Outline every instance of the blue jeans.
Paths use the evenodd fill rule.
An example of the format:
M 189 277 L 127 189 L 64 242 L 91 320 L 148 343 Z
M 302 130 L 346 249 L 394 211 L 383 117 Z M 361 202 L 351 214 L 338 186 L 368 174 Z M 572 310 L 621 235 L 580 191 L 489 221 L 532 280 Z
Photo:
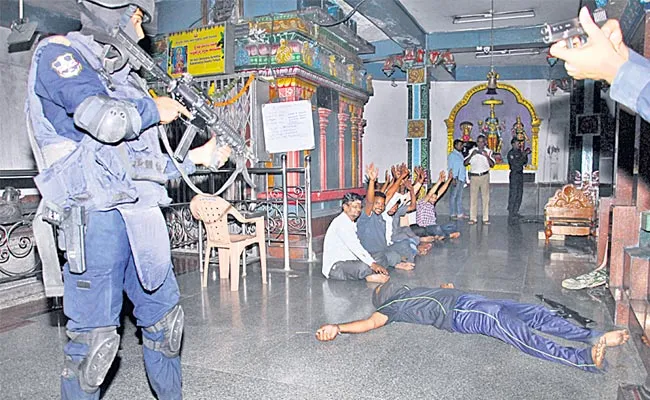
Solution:
M 451 187 L 449 201 L 450 216 L 464 215 L 463 210 L 462 198 L 464 186 L 465 182 L 461 181 L 456 181 L 456 183 Z
M 450 233 L 458 232 L 458 230 L 455 222 L 451 222 L 441 225 L 431 225 L 423 227 L 416 225 L 411 225 L 411 228 L 415 234 L 421 237 L 428 236 L 443 236 L 449 238 Z
M 139 327 L 149 327 L 157 322 L 179 302 L 179 290 L 174 273 L 171 268 L 162 286 L 152 292 L 145 291 L 141 286 L 134 263 L 124 221 L 117 210 L 89 213 L 86 234 L 86 260 L 87 270 L 82 274 L 71 274 L 67 264 L 64 267 L 64 312 L 69 319 L 67 329 L 73 332 L 88 332 L 95 328 L 102 327 L 119 326 L 124 291 L 135 307 L 133 312 Z M 182 395 L 181 388 L 181 370 L 180 357 L 168 358 L 159 352 L 143 347 L 145 369 L 152 387 L 160 399 L 180 399 Z M 100 390 L 89 394 L 80 389 L 78 378 L 74 377 L 69 378 L 61 377 L 62 399 L 100 399 Z M 64 354 L 76 362 L 83 360 L 88 352 L 87 345 L 69 341 L 64 348 Z M 142 329 L 143 336 L 157 342 L 163 339 L 162 332 L 151 333 Z
M 494 300 L 471 294 L 465 294 L 460 296 L 453 311 L 452 322 L 452 328 L 455 332 L 481 334 L 496 338 L 517 348 L 525 353 L 539 358 L 572 366 L 591 372 L 599 371 L 592 359 L 590 347 L 584 348 L 564 347 L 534 332 L 536 330 L 543 333 L 573 341 L 577 341 L 593 345 L 604 332 L 580 327 L 571 323 L 540 305 L 524 304 L 509 300 Z

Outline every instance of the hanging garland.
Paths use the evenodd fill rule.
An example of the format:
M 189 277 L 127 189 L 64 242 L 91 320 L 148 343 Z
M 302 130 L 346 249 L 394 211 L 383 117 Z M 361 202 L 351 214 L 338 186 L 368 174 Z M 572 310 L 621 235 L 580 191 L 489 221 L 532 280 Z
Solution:
M 230 105 L 235 103 L 246 92 L 256 77 L 252 74 L 248 79 L 244 86 L 235 96 L 230 99 L 221 102 L 213 103 L 213 106 L 218 107 L 222 107 Z M 219 98 L 225 96 L 228 92 L 234 88 L 238 81 L 235 79 L 223 90 L 216 96 L 212 98 Z

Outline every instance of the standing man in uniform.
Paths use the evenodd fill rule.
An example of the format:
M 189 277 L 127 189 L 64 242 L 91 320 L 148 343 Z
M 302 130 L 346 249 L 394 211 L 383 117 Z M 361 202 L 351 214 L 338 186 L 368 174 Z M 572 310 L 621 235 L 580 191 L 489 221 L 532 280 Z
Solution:
M 465 166 L 470 166 L 469 176 L 471 181 L 470 186 L 470 217 L 469 224 L 475 224 L 478 219 L 478 197 L 480 191 L 482 199 L 482 216 L 484 224 L 489 224 L 490 175 L 490 169 L 496 164 L 492 156 L 492 151 L 486 147 L 486 137 L 480 134 L 477 139 L 477 146 L 471 149 L 464 161 Z
M 512 223 L 517 222 L 521 217 L 519 211 L 522 200 L 524 181 L 523 167 L 528 163 L 528 154 L 530 153 L 530 149 L 523 150 L 524 142 L 517 139 L 517 137 L 513 137 L 511 141 L 511 148 L 507 155 L 510 170 L 509 179 L 509 195 L 508 202 L 509 222 Z
M 64 210 L 73 210 L 78 218 L 71 224 L 63 224 L 62 232 L 66 243 L 68 261 L 64 267 L 64 311 L 69 320 L 66 326 L 69 340 L 64 349 L 65 357 L 61 381 L 61 399 L 100 399 L 100 387 L 120 347 L 119 326 L 124 291 L 134 305 L 134 315 L 142 332 L 144 362 L 149 382 L 159 399 L 182 399 L 180 353 L 184 316 L 179 300 L 179 290 L 173 270 L 168 234 L 160 206 L 171 202 L 163 184 L 180 173 L 160 148 L 159 136 L 166 133 L 158 125 L 173 122 L 182 114 L 191 117 L 187 109 L 169 97 L 150 98 L 143 81 L 133 73 L 128 65 L 112 62 L 117 54 L 101 41 L 114 28 L 122 29 L 135 43 L 144 37 L 143 24 L 147 30 L 155 14 L 155 0 L 86 0 L 80 2 L 82 31 L 44 39 L 35 51 L 29 77 L 26 111 L 37 149 L 41 172 L 35 179 L 43 199 L 68 218 Z M 221 166 L 231 154 L 228 147 L 218 148 L 214 137 L 204 145 L 190 151 L 181 168 L 191 174 L 196 164 L 214 167 Z

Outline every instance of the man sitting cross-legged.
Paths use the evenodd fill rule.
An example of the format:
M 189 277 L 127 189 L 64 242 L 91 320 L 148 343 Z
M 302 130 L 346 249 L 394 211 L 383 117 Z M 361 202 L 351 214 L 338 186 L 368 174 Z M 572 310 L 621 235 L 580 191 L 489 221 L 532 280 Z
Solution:
M 357 233 L 360 241 L 363 246 L 380 265 L 393 266 L 397 269 L 410 270 L 414 269 L 414 264 L 402 260 L 410 251 L 408 243 L 394 243 L 389 246 L 386 240 L 386 222 L 382 216 L 385 209 L 386 198 L 391 198 L 398 188 L 401 183 L 408 175 L 404 174 L 397 177 L 397 181 L 390 186 L 386 194 L 380 191 L 375 190 L 376 181 L 378 174 L 378 170 L 372 163 L 367 169 L 367 175 L 369 180 L 366 198 L 366 204 L 357 221 Z
M 324 241 L 322 271 L 323 275 L 327 278 L 339 280 L 359 280 L 364 279 L 369 282 L 377 282 L 382 283 L 389 280 L 388 271 L 381 265 L 375 262 L 372 256 L 362 246 L 357 235 L 357 227 L 355 223 L 361 212 L 362 206 L 362 197 L 355 193 L 346 193 L 342 201 L 342 212 L 331 223 L 327 230 Z
M 448 188 L 453 178 L 451 170 L 445 180 L 445 171 L 441 171 L 438 180 L 431 188 L 424 198 L 417 202 L 416 219 L 416 224 L 411 227 L 415 233 L 421 236 L 433 236 L 438 240 L 442 240 L 446 238 L 450 238 L 454 239 L 459 237 L 460 233 L 457 229 L 456 224 L 453 222 L 441 225 L 437 224 L 437 218 L 435 209 L 435 205 Z
M 557 362 L 593 372 L 598 371 L 603 365 L 606 347 L 617 346 L 625 343 L 629 338 L 629 333 L 625 330 L 610 331 L 605 333 L 577 326 L 560 317 L 541 305 L 525 304 L 510 300 L 496 300 L 454 289 L 452 284 L 447 284 L 438 289 L 432 288 L 410 288 L 389 283 L 378 286 L 372 296 L 373 305 L 378 309 L 367 319 L 336 325 L 323 325 L 316 332 L 317 340 L 326 341 L 333 340 L 341 333 L 363 333 L 383 326 L 390 322 L 403 322 L 429 325 L 452 332 L 481 334 L 493 337 L 509 344 L 530 355 L 543 359 Z M 569 340 L 591 344 L 588 348 L 565 347 L 536 333 L 536 331 Z

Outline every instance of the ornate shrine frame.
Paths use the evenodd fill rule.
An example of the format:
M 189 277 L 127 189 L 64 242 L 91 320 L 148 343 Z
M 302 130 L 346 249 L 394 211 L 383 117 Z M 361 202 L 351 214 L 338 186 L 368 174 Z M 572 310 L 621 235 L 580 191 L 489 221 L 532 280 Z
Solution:
M 539 131 L 542 120 L 538 116 L 532 103 L 523 97 L 523 96 L 517 88 L 511 85 L 502 83 L 497 83 L 497 89 L 506 90 L 512 93 L 515 97 L 516 101 L 527 109 L 531 118 L 531 163 L 525 166 L 525 170 L 538 170 L 538 153 Z M 487 90 L 487 83 L 483 83 L 468 90 L 460 101 L 454 106 L 445 122 L 447 129 L 448 140 L 447 151 L 449 154 L 453 149 L 454 133 L 456 117 L 460 110 L 469 103 L 472 97 L 476 94 Z M 506 162 L 502 164 L 497 164 L 492 168 L 495 170 L 509 170 L 509 166 Z M 507 140 L 502 137 L 502 140 Z

